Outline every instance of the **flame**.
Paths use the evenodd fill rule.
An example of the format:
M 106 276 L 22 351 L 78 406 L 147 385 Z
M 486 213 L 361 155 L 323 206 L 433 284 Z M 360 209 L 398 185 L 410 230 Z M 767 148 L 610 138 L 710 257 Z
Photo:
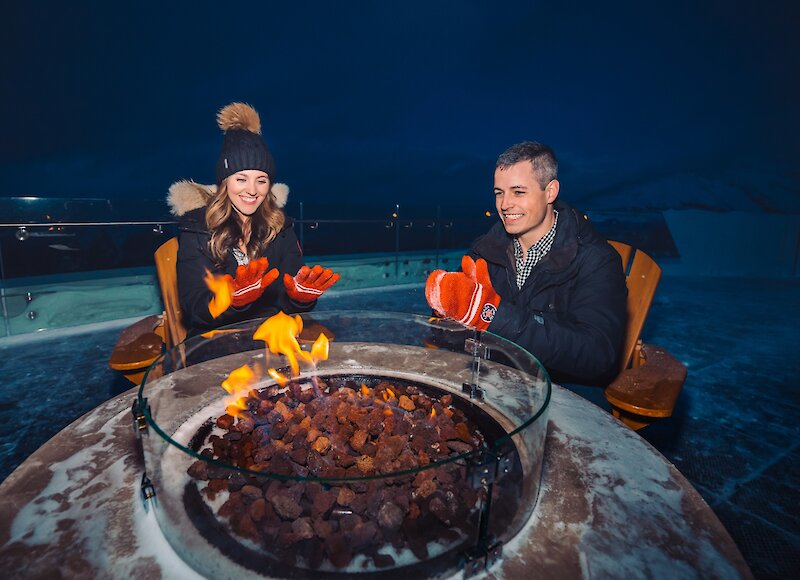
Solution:
M 253 336 L 254 339 L 265 341 L 270 352 L 277 354 L 283 354 L 288 360 L 290 364 L 292 377 L 299 375 L 299 359 L 311 365 L 328 358 L 329 350 L 329 343 L 327 338 L 321 333 L 312 346 L 310 353 L 302 350 L 296 338 L 303 330 L 303 322 L 299 314 L 292 317 L 281 311 L 268 319 L 257 329 Z
M 284 387 L 288 384 L 289 380 L 286 376 L 282 374 L 273 368 L 269 368 L 267 371 L 270 376 L 276 381 L 279 386 Z
M 215 329 L 201 334 L 200 336 L 207 339 L 211 339 L 217 336 L 222 335 L 235 333 L 240 331 L 240 329 L 234 328 L 232 329 Z
M 255 379 L 255 374 L 247 364 L 233 370 L 226 379 L 222 382 L 222 386 L 229 394 L 236 395 L 244 391 L 249 391 Z
M 255 373 L 247 364 L 233 370 L 221 385 L 232 397 L 226 407 L 226 412 L 230 415 L 238 417 L 242 411 L 247 408 L 247 401 L 249 393 L 253 384 L 257 379 Z
M 232 296 L 232 290 L 229 277 L 223 276 L 217 276 L 206 270 L 206 275 L 204 278 L 205 284 L 214 295 L 208 306 L 209 312 L 213 318 L 216 318 L 230 307 Z
M 310 353 L 312 361 L 315 364 L 320 361 L 327 360 L 329 356 L 329 340 L 325 335 L 321 333 L 313 344 Z
M 247 409 L 247 399 L 244 397 L 240 397 L 233 401 L 233 402 L 226 406 L 226 414 L 236 417 L 241 417 L 241 412 Z
M 436 413 L 435 408 L 432 407 L 431 410 L 430 417 L 428 418 L 433 419 L 436 417 Z
M 293 377 L 299 375 L 299 364 L 297 359 L 298 355 L 310 363 L 310 355 L 301 350 L 296 338 L 302 330 L 302 320 L 299 315 L 292 317 L 281 311 L 277 314 L 269 318 L 259 326 L 253 336 L 254 339 L 266 341 L 269 351 L 275 354 L 283 354 L 289 361 Z
M 361 391 L 360 391 L 362 396 L 369 396 L 370 391 L 366 384 L 362 383 L 361 387 Z
M 392 410 L 388 407 L 383 410 L 383 414 L 387 416 L 391 416 L 394 414 Z

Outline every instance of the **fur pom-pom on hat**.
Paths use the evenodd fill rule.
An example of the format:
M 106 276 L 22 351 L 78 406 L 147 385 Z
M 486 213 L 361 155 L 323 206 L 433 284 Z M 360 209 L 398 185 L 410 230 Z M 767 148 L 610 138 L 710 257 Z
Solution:
M 189 180 L 182 180 L 173 184 L 169 189 L 167 200 L 171 213 L 178 218 L 195 209 L 205 207 L 217 191 L 217 186 L 200 184 Z M 286 183 L 274 183 L 271 188 L 271 194 L 274 198 L 277 206 L 283 208 L 287 203 L 290 189 Z
M 224 133 L 232 129 L 240 129 L 248 131 L 252 133 L 261 134 L 261 129 L 260 118 L 256 110 L 248 104 L 239 102 L 235 102 L 222 108 L 217 115 L 217 121 L 220 128 Z
M 266 172 L 271 181 L 275 181 L 275 163 L 270 151 L 260 134 L 261 128 L 260 117 L 254 108 L 244 103 L 236 102 L 222 108 L 217 115 L 218 126 L 224 131 L 223 143 L 216 167 L 217 184 L 237 172 L 247 170 L 258 170 Z

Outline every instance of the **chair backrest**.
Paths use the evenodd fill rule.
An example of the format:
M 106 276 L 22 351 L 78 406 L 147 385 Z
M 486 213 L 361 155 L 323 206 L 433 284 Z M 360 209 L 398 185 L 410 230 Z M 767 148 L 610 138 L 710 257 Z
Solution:
M 178 239 L 173 237 L 159 247 L 154 255 L 158 279 L 161 289 L 164 308 L 165 339 L 166 347 L 170 348 L 182 342 L 186 337 L 187 332 L 182 323 L 182 315 L 178 297 L 177 270 L 176 266 L 178 249 Z
M 630 245 L 620 242 L 612 240 L 608 240 L 608 243 L 619 253 L 622 260 L 622 265 L 623 271 L 627 274 L 629 263 L 630 265 L 630 259 L 633 254 L 633 249 Z
M 660 267 L 647 254 L 640 250 L 635 250 L 629 245 L 615 241 L 609 241 L 610 245 L 615 248 L 621 257 L 623 270 L 626 274 L 626 283 L 628 292 L 627 301 L 628 321 L 625 340 L 620 363 L 620 372 L 630 366 L 648 313 L 652 303 L 662 272 Z

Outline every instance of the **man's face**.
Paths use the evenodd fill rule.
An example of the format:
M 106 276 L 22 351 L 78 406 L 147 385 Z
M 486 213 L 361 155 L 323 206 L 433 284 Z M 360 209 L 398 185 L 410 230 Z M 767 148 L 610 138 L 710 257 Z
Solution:
M 525 251 L 549 231 L 553 221 L 552 204 L 558 195 L 559 185 L 558 180 L 552 180 L 543 190 L 539 184 L 530 161 L 522 161 L 504 168 L 497 168 L 494 175 L 494 190 L 496 198 L 496 208 L 507 233 L 517 237 Z

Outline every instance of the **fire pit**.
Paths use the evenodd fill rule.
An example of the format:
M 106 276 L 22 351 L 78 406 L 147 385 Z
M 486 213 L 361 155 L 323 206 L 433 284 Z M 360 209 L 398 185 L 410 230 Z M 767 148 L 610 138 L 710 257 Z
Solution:
M 398 577 L 402 576 L 445 577 L 462 568 L 467 575 L 487 567 L 502 555 L 502 547 L 527 521 L 535 505 L 539 488 L 550 381 L 542 366 L 526 351 L 489 333 L 476 333 L 453 323 L 406 315 L 338 312 L 315 314 L 312 320 L 335 336 L 329 346 L 312 334 L 302 347 L 277 347 L 273 332 L 266 347 L 261 320 L 190 340 L 169 352 L 152 366 L 139 392 L 138 412 L 147 469 L 143 489 L 150 494 L 159 525 L 177 554 L 202 574 L 223 578 L 256 573 L 272 577 Z

